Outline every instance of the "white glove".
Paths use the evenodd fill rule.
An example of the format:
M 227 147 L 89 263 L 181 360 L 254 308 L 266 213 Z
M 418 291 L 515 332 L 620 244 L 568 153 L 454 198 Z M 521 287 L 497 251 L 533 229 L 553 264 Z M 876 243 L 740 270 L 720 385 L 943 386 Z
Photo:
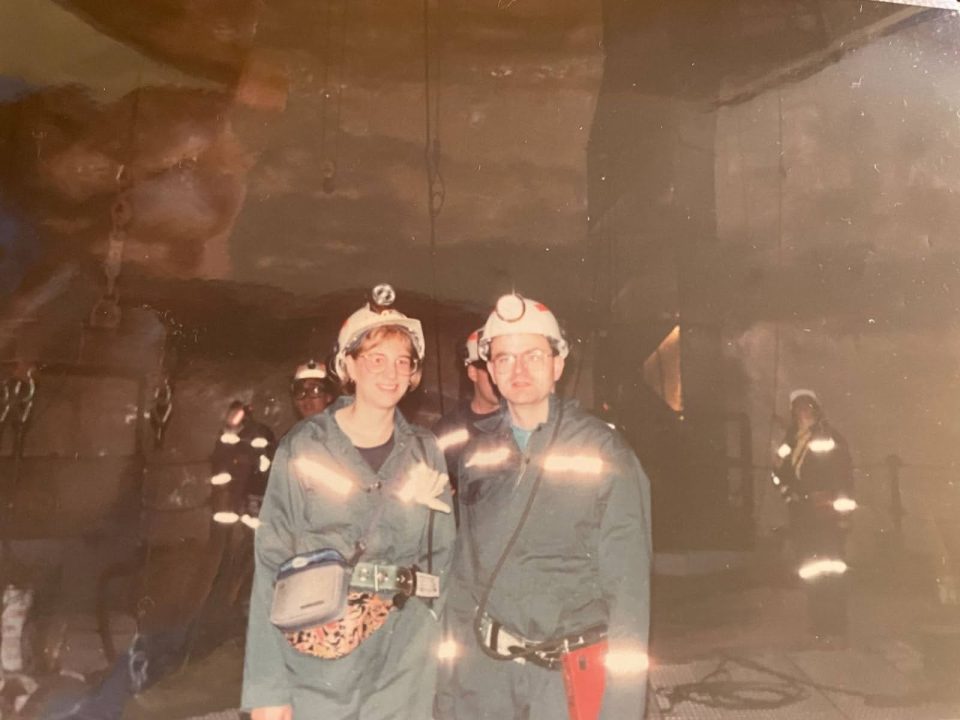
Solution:
M 397 492 L 397 496 L 404 502 L 415 502 L 433 510 L 449 514 L 451 510 L 451 506 L 438 498 L 442 495 L 449 481 L 448 474 L 438 472 L 421 461 L 408 471 L 406 483 Z

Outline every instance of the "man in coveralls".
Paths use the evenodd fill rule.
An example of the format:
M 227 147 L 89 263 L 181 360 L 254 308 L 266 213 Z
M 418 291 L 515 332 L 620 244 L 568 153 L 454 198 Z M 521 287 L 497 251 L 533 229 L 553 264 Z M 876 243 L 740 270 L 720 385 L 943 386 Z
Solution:
M 457 486 L 457 473 L 461 453 L 469 440 L 478 434 L 477 423 L 491 417 L 500 411 L 500 398 L 487 369 L 486 364 L 479 356 L 479 336 L 482 329 L 477 329 L 469 335 L 464 345 L 464 361 L 466 376 L 472 386 L 472 396 L 438 421 L 434 427 L 433 431 L 444 454 L 452 487 L 455 494 Z
M 625 720 L 643 716 L 646 684 L 651 552 L 649 481 L 629 445 L 603 422 L 554 394 L 569 348 L 551 311 L 540 303 L 514 295 L 502 296 L 484 326 L 479 351 L 505 400 L 507 411 L 478 423 L 479 435 L 467 445 L 461 458 L 459 502 L 461 523 L 449 590 L 446 622 L 448 635 L 440 650 L 445 663 L 434 715 L 443 720 L 555 720 L 559 718 Z

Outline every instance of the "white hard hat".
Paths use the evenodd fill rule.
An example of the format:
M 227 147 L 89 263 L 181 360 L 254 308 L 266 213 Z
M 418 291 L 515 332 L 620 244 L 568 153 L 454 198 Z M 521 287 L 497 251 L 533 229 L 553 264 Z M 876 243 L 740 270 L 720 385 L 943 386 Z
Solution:
M 348 353 L 355 349 L 369 331 L 381 326 L 394 325 L 404 329 L 411 338 L 414 352 L 421 361 L 425 355 L 425 339 L 420 321 L 409 317 L 398 311 L 390 308 L 396 297 L 394 289 L 388 284 L 380 284 L 373 288 L 370 301 L 347 318 L 340 330 L 335 351 L 335 368 L 338 375 L 344 381 L 347 377 L 345 360 Z
M 560 357 L 565 358 L 569 352 L 569 346 L 563 336 L 555 316 L 544 304 L 513 293 L 501 296 L 486 322 L 479 340 L 478 353 L 483 360 L 490 360 L 490 345 L 495 337 L 516 334 L 537 334 L 545 336 L 551 343 Z
M 326 379 L 328 374 L 324 363 L 310 359 L 305 363 L 298 366 L 293 377 L 293 381 L 309 379 Z
M 789 395 L 789 401 L 791 405 L 799 398 L 804 397 L 808 397 L 813 400 L 816 405 L 820 406 L 820 401 L 816 393 L 812 390 L 799 388 L 792 391 Z
M 468 366 L 475 363 L 480 362 L 481 358 L 479 352 L 479 340 L 483 330 L 484 329 L 480 328 L 472 332 L 467 338 L 465 342 L 464 366 Z

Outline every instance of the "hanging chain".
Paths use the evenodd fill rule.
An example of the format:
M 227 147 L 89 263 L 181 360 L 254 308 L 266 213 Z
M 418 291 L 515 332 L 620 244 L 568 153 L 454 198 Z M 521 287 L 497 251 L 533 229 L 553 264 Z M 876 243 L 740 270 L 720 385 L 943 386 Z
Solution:
M 166 428 L 173 410 L 173 390 L 168 377 L 164 376 L 154 392 L 154 403 L 149 414 L 150 423 L 154 434 L 154 445 L 157 450 L 162 446 Z

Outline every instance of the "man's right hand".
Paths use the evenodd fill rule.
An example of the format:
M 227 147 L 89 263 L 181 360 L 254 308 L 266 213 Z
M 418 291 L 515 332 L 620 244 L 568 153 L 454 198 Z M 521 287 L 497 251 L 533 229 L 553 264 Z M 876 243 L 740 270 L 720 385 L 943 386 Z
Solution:
M 253 709 L 251 713 L 251 720 L 292 720 L 292 705 L 285 705 L 283 706 L 272 706 Z

